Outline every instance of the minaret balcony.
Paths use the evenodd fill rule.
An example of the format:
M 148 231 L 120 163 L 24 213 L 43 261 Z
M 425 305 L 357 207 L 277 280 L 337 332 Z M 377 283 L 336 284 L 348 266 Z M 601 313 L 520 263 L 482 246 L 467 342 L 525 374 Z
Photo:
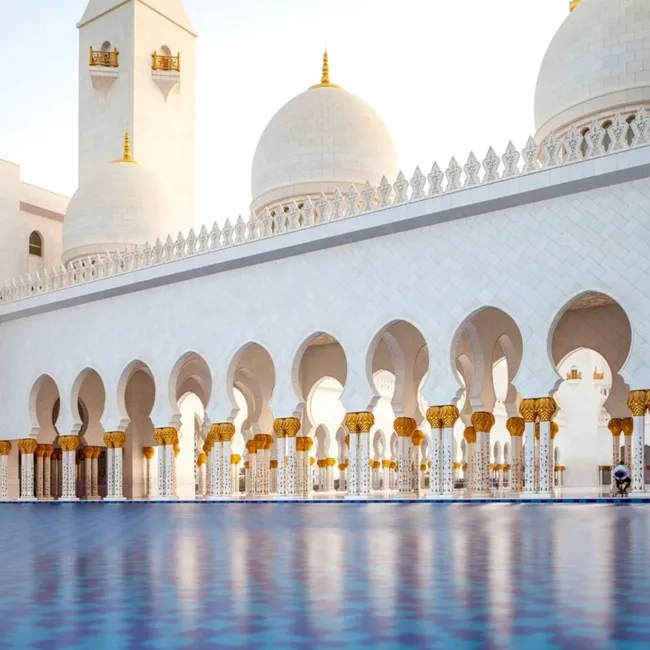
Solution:
M 119 51 L 115 48 L 112 50 L 103 48 L 100 50 L 95 50 L 90 46 L 89 55 L 89 63 L 91 80 L 94 89 L 106 93 L 113 87 L 118 75 L 117 69 L 119 66 Z
M 90 67 L 94 67 L 119 68 L 119 52 L 115 47 L 112 51 L 100 50 L 94 50 L 91 45 L 89 53 L 89 63 Z
M 169 71 L 180 72 L 181 61 L 180 52 L 175 56 L 163 54 L 159 54 L 155 51 L 152 55 L 152 71 Z
M 179 53 L 173 57 L 166 47 L 161 55 L 155 51 L 152 54 L 152 76 L 153 80 L 159 88 L 166 102 L 169 94 L 180 81 L 181 58 Z

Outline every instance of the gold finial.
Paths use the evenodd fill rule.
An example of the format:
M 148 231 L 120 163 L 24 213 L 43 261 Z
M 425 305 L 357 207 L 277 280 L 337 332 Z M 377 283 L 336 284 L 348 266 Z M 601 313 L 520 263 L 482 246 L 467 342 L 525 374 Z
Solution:
M 322 63 L 322 70 L 321 83 L 310 87 L 313 88 L 325 87 L 336 88 L 340 88 L 340 86 L 330 83 L 329 66 L 329 62 L 327 50 L 325 49 L 323 56 Z
M 579 4 L 580 4 L 582 0 L 570 0 L 569 9 L 571 13 Z
M 122 158 L 112 161 L 115 163 L 121 163 L 126 162 L 133 163 L 137 163 L 132 156 L 131 145 L 131 141 L 130 136 L 128 130 L 126 130 L 124 136 L 123 154 Z

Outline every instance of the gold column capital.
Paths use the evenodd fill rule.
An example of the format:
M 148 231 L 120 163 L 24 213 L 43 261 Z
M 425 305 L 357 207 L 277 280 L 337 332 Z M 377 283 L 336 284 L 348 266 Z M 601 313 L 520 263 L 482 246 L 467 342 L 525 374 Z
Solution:
M 459 418 L 459 412 L 458 408 L 454 405 L 445 405 L 440 408 L 440 413 L 442 428 L 453 428 L 456 422 Z
M 249 454 L 256 454 L 257 452 L 257 446 L 253 438 L 250 440 L 246 441 L 246 448 Z
M 418 447 L 421 445 L 425 438 L 424 433 L 420 430 L 415 430 L 411 437 L 411 441 L 413 445 L 413 446 Z
M 647 391 L 643 390 L 636 390 L 630 392 L 628 396 L 627 403 L 628 408 L 631 410 L 633 416 L 643 416 L 645 413 L 648 407 Z
M 470 426 L 465 428 L 464 433 L 464 438 L 467 444 L 471 444 L 476 443 L 476 434 L 475 430 L 473 426 Z
M 536 406 L 536 399 L 525 399 L 521 401 L 519 410 L 525 422 L 534 422 L 536 418 L 537 411 Z
M 173 449 L 175 457 L 178 457 L 181 451 L 180 445 L 177 442 L 175 445 L 174 443 Z
M 495 419 L 493 414 L 489 412 L 474 412 L 471 417 L 471 423 L 476 433 L 490 433 L 491 430 L 495 423 Z
M 62 450 L 67 452 L 76 451 L 80 444 L 80 440 L 78 436 L 74 435 L 67 436 L 59 436 L 59 444 Z
M 369 432 L 375 421 L 373 413 L 368 411 L 363 411 L 356 414 L 357 416 L 356 421 L 359 429 L 359 433 L 369 433 Z
M 241 462 L 242 458 L 241 455 L 237 454 L 231 454 L 231 458 L 230 461 L 232 465 L 237 465 Z M 277 461 L 275 461 L 276 463 L 277 465 Z
M 236 430 L 234 424 L 230 422 L 225 422 L 220 424 L 221 442 L 231 442 L 235 434 Z
M 37 448 L 38 444 L 36 440 L 32 438 L 26 438 L 28 439 L 23 439 L 18 442 L 18 446 L 19 450 L 22 454 L 33 454 Z
M 619 418 L 611 418 L 608 424 L 608 428 L 611 433 L 613 437 L 620 437 L 622 430 L 622 420 Z
M 506 422 L 506 427 L 512 438 L 513 437 L 522 437 L 524 433 L 525 427 L 525 422 L 523 418 L 519 417 L 510 417 Z
M 438 429 L 442 427 L 441 407 L 437 406 L 432 406 L 427 409 L 426 414 L 426 418 L 432 429 Z
M 284 419 L 284 429 L 286 436 L 290 438 L 295 437 L 300 430 L 301 426 L 300 420 L 295 417 L 292 417 Z
M 556 422 L 552 421 L 551 423 L 551 427 L 550 434 L 551 440 L 555 440 L 556 437 L 559 432 L 559 426 Z
M 545 397 L 536 400 L 536 410 L 539 417 L 540 421 L 545 422 L 549 422 L 557 409 L 557 406 L 554 399 L 549 397 Z
M 417 423 L 414 418 L 404 417 L 399 417 L 394 420 L 394 429 L 398 436 L 399 437 L 406 437 L 411 438 L 417 427 Z
M 12 446 L 10 441 L 0 441 L 0 456 L 7 456 L 11 452 Z
M 200 453 L 197 458 L 196 463 L 197 466 L 199 467 L 207 463 L 207 457 L 205 453 Z
M 278 467 L 278 463 L 277 459 L 275 460 L 270 460 L 269 465 L 270 469 L 277 469 Z
M 143 447 L 143 453 L 144 457 L 148 460 L 150 460 L 153 458 L 155 451 L 153 447 Z
M 274 420 L 273 425 L 273 429 L 275 434 L 277 438 L 285 438 L 284 423 L 284 419 L 279 418 Z
M 113 448 L 119 448 L 121 449 L 125 447 L 126 441 L 126 433 L 117 431 L 119 432 L 113 432 L 111 435 L 112 440 Z
M 344 420 L 345 427 L 347 428 L 350 433 L 357 433 L 359 432 L 357 420 L 357 413 L 353 412 L 349 412 L 351 413 L 346 413 Z M 348 438 L 348 442 L 345 443 L 349 445 L 349 435 Z

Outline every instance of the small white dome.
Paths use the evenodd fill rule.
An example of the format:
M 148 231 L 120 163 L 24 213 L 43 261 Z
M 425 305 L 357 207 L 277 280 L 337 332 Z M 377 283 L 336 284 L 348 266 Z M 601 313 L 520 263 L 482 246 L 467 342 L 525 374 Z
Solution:
M 155 175 L 145 167 L 128 159 L 107 164 L 105 168 L 86 184 L 78 188 L 70 201 L 63 225 L 63 262 L 67 263 L 91 255 L 129 248 L 149 242 L 153 244 L 157 238 L 164 240 L 168 234 L 174 234 L 175 222 L 175 211 L 163 188 Z
M 323 193 L 330 196 L 337 187 L 344 193 L 352 183 L 360 187 L 367 181 L 377 185 L 384 174 L 392 183 L 397 173 L 397 157 L 394 144 L 387 128 L 375 111 L 358 97 L 330 83 L 325 58 L 322 83 L 298 95 L 282 107 L 274 116 L 262 134 L 255 153 L 252 169 L 252 211 L 257 212 L 265 207 Z
M 617 113 L 632 114 L 641 106 L 650 107 L 650 39 L 646 36 L 650 31 L 650 0 L 582 0 L 563 22 L 548 48 L 538 75 L 535 97 L 535 122 L 538 142 L 551 132 L 564 133 L 572 124 L 587 125 L 593 120 L 604 118 Z

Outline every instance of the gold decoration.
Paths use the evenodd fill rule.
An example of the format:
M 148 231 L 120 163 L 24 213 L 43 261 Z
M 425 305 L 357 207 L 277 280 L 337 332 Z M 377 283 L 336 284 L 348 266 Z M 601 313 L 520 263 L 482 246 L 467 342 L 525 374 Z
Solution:
M 150 460 L 153 458 L 155 451 L 153 447 L 143 447 L 143 453 L 144 457 L 148 460 Z
M 467 444 L 471 444 L 476 443 L 476 433 L 474 427 L 470 426 L 465 428 L 464 433 L 464 438 Z
M 512 437 L 522 437 L 524 433 L 525 427 L 525 422 L 523 418 L 517 417 L 510 417 L 506 423 L 506 427 L 508 431 Z
M 392 462 L 389 460 L 383 460 L 381 463 L 382 467 L 390 469 Z
M 249 469 L 249 461 L 245 461 L 244 464 L 244 469 Z
M 350 433 L 358 433 L 359 431 L 357 423 L 357 413 L 347 413 L 344 420 L 344 424 Z M 349 436 L 346 443 L 349 447 Z
M 613 437 L 620 437 L 622 430 L 622 422 L 620 418 L 611 418 L 608 424 L 608 427 Z
M 566 467 L 562 465 L 558 466 L 555 467 L 556 471 L 560 472 L 564 472 L 566 469 Z
M 638 390 L 630 391 L 627 402 L 628 407 L 632 412 L 632 416 L 643 416 L 647 409 L 646 391 Z
M 453 465 L 453 469 L 459 470 L 462 469 L 462 464 L 459 462 L 454 462 Z
M 578 371 L 576 368 L 572 368 L 569 373 L 566 374 L 566 380 L 573 381 L 582 379 L 582 372 Z
M 471 423 L 476 433 L 490 433 L 491 430 L 495 423 L 495 419 L 493 414 L 488 412 L 477 412 L 472 414 Z
M 322 87 L 337 88 L 341 86 L 331 83 L 329 73 L 329 63 L 327 50 L 325 50 L 322 61 L 322 66 L 321 83 L 312 86 L 309 88 L 318 88 Z
M 391 464 L 391 468 L 395 471 L 398 471 L 398 463 L 395 461 L 394 460 Z
M 231 442 L 235 434 L 236 430 L 234 424 L 230 422 L 221 423 L 220 427 L 221 441 L 224 442 Z
M 207 457 L 205 453 L 200 453 L 196 459 L 196 463 L 197 467 L 199 467 L 207 463 Z
M 252 439 L 247 441 L 246 442 L 246 448 L 249 454 L 256 454 L 257 452 L 257 447 L 256 442 Z
M 633 433 L 633 417 L 626 417 L 621 420 L 622 429 L 625 436 L 631 436 Z
M 40 445 L 43 449 L 43 457 L 47 458 L 51 458 L 54 452 L 54 448 L 53 445 L 49 444 L 43 444 L 45 445 Z M 94 448 L 92 449 L 96 449 L 98 448 Z
M 291 417 L 284 420 L 284 430 L 287 437 L 295 437 L 300 430 L 301 426 L 300 420 L 295 417 Z
M 359 429 L 359 433 L 369 433 L 370 430 L 374 423 L 374 415 L 368 411 L 356 413 L 357 416 L 356 421 Z
M 241 461 L 242 460 L 241 455 L 237 454 L 231 454 L 231 464 L 234 465 L 238 465 Z M 272 460 L 271 463 L 273 462 Z
M 112 438 L 112 433 L 106 433 L 103 437 L 103 439 L 104 443 L 107 448 L 111 448 L 113 447 Z M 62 449 L 66 450 L 63 444 L 61 444 Z
M 67 452 L 76 451 L 79 445 L 79 437 L 75 435 L 68 436 L 60 436 L 58 440 L 60 446 L 62 450 Z
M 180 445 L 176 444 L 175 444 L 173 448 L 175 458 L 176 456 L 177 458 L 180 454 L 181 450 Z
M 173 446 L 177 444 L 178 438 L 178 434 L 175 428 L 169 427 L 164 429 L 163 430 L 163 439 L 165 446 Z
M 310 451 L 313 446 L 314 442 L 312 438 L 308 436 L 307 436 L 304 443 L 305 447 L 305 451 Z
M 346 464 L 344 463 L 340 463 L 338 467 L 340 471 L 344 471 L 346 468 Z
M 350 439 L 350 434 L 346 434 L 345 438 L 344 439 L 344 444 L 348 447 L 349 447 Z
M 525 422 L 531 422 L 535 421 L 536 417 L 536 400 L 532 399 L 525 399 L 521 401 L 520 408 L 520 412 Z
M 419 447 L 422 443 L 423 442 L 425 437 L 424 434 L 421 430 L 416 430 L 411 437 L 411 441 L 412 443 L 415 447 Z
M 424 463 L 420 465 L 420 471 L 426 471 L 427 467 L 428 466 Z
M 180 52 L 175 56 L 170 55 L 158 54 L 155 50 L 152 54 L 152 70 L 156 71 L 159 70 L 180 72 Z
M 540 440 L 540 424 L 539 422 L 535 422 L 535 438 L 536 440 Z
M 459 418 L 459 412 L 457 407 L 453 405 L 446 405 L 441 408 L 440 413 L 442 428 L 453 428 L 456 422 Z
M 607 471 L 612 469 L 612 466 L 610 465 L 600 465 L 599 468 L 600 471 Z
M 0 441 L 0 455 L 3 456 L 8 456 L 11 451 L 12 447 L 11 442 L 9 441 Z
M 541 422 L 549 422 L 557 409 L 556 403 L 553 398 L 548 397 L 544 398 L 536 399 L 536 410 Z
M 276 460 L 270 460 L 270 469 L 277 469 L 278 467 L 278 461 Z
M 296 452 L 303 452 L 305 451 L 303 442 L 305 438 L 298 436 L 300 437 L 296 437 Z
M 284 419 L 275 419 L 273 424 L 273 428 L 277 438 L 285 438 L 284 423 Z
M 550 436 L 553 441 L 556 437 L 559 432 L 559 425 L 555 422 L 551 422 Z
M 157 428 L 153 430 L 153 435 L 156 445 L 160 446 L 164 445 L 164 441 L 162 435 L 163 429 Z
M 92 67 L 98 66 L 115 68 L 119 67 L 119 52 L 115 47 L 113 51 L 95 50 L 91 46 L 89 49 L 89 65 Z
M 128 163 L 139 164 L 132 158 L 131 143 L 131 138 L 127 130 L 124 135 L 123 154 L 121 159 L 116 159 L 111 162 L 115 163 Z
M 569 11 L 572 12 L 574 11 L 576 7 L 580 4 L 582 0 L 570 0 L 569 5 Z
M 600 381 L 604 380 L 605 376 L 604 370 L 603 372 L 598 372 L 597 368 L 594 368 L 593 377 L 594 381 Z
M 126 443 L 126 434 L 122 432 L 114 432 L 111 434 L 112 444 L 113 448 L 124 448 Z
M 323 468 L 327 466 L 327 460 L 325 459 L 318 459 L 317 461 L 317 465 L 319 468 Z
M 394 427 L 395 431 L 399 437 L 406 437 L 411 438 L 417 426 L 416 420 L 412 418 L 404 417 L 400 417 L 395 419 L 394 423 Z
M 312 466 L 314 465 L 316 459 L 314 457 L 310 457 L 309 460 L 309 465 Z
M 427 409 L 426 414 L 426 418 L 430 425 L 432 429 L 438 429 L 442 427 L 441 408 L 436 406 L 432 406 Z

